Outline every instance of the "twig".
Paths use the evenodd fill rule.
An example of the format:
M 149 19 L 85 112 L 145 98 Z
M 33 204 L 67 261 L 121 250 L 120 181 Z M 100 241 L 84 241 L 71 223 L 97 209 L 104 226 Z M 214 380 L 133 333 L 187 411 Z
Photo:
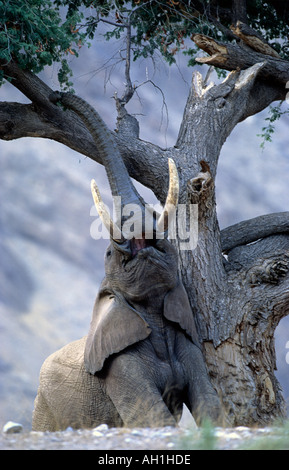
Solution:
M 152 84 L 161 94 L 163 103 L 162 106 L 161 121 L 160 126 L 161 128 L 163 121 L 163 111 L 165 108 L 166 114 L 166 118 L 167 122 L 166 131 L 167 131 L 169 123 L 169 116 L 167 104 L 166 102 L 164 93 L 160 87 L 154 83 L 151 79 L 148 79 L 146 80 L 135 87 L 134 91 L 137 91 L 137 89 L 144 85 L 145 85 L 148 83 Z
M 127 30 L 126 39 L 126 48 L 125 69 L 125 74 L 126 84 L 124 92 L 120 100 L 123 105 L 128 103 L 132 97 L 134 93 L 134 89 L 132 85 L 130 74 L 131 60 L 131 20 L 129 16 L 126 26 Z

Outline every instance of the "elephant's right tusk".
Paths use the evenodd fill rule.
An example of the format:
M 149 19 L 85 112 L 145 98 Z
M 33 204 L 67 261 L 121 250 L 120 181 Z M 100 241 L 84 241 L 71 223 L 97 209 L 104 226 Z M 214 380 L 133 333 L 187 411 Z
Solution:
M 91 180 L 91 190 L 95 205 L 100 218 L 105 226 L 109 232 L 111 238 L 116 241 L 122 241 L 123 237 L 119 228 L 113 221 L 110 216 L 102 200 L 100 193 L 96 184 L 95 180 Z

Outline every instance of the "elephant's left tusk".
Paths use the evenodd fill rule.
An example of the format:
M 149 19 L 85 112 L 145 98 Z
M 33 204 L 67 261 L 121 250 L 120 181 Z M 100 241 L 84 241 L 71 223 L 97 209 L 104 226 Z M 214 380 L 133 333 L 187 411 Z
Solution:
M 168 160 L 169 168 L 169 187 L 167 196 L 164 208 L 157 221 L 157 226 L 158 230 L 165 232 L 168 230 L 168 225 L 170 218 L 171 213 L 175 214 L 176 208 L 178 203 L 179 191 L 179 183 L 178 172 L 175 163 L 173 159 L 169 158 Z

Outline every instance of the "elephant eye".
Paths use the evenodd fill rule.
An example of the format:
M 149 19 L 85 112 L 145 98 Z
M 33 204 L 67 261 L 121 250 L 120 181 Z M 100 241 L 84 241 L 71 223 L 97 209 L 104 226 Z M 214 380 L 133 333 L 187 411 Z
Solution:
M 112 250 L 108 250 L 107 253 L 107 257 L 110 257 L 112 252 L 110 251 Z

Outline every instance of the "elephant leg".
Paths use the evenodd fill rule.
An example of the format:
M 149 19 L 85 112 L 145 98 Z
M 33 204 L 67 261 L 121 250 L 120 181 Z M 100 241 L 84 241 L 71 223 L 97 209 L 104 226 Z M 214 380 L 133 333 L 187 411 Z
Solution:
M 141 362 L 138 358 L 131 357 L 124 354 L 117 357 L 112 362 L 105 380 L 107 394 L 110 398 L 118 412 L 123 422 L 124 426 L 131 427 L 174 426 L 177 424 L 175 419 L 169 410 L 164 401 L 161 394 L 150 373 Z
M 48 357 L 41 368 L 39 387 L 34 407 L 32 428 L 36 431 L 54 431 L 63 430 L 69 427 L 76 428 L 92 428 L 103 423 L 116 427 L 123 425 L 118 413 L 110 399 L 104 392 L 102 382 L 99 378 L 92 375 L 85 371 L 83 360 L 83 354 L 86 338 L 82 338 L 65 346 Z
M 190 343 L 188 348 L 186 344 L 186 354 L 184 359 L 188 376 L 188 396 L 189 408 L 198 426 L 206 419 L 210 419 L 216 425 L 221 424 L 222 419 L 221 406 L 219 398 L 211 383 L 202 353 L 198 347 L 192 343 Z
M 45 431 L 55 431 L 57 427 L 55 419 L 51 409 L 48 404 L 41 391 L 39 391 L 35 400 L 32 421 L 32 429 L 35 430 L 44 432 Z

